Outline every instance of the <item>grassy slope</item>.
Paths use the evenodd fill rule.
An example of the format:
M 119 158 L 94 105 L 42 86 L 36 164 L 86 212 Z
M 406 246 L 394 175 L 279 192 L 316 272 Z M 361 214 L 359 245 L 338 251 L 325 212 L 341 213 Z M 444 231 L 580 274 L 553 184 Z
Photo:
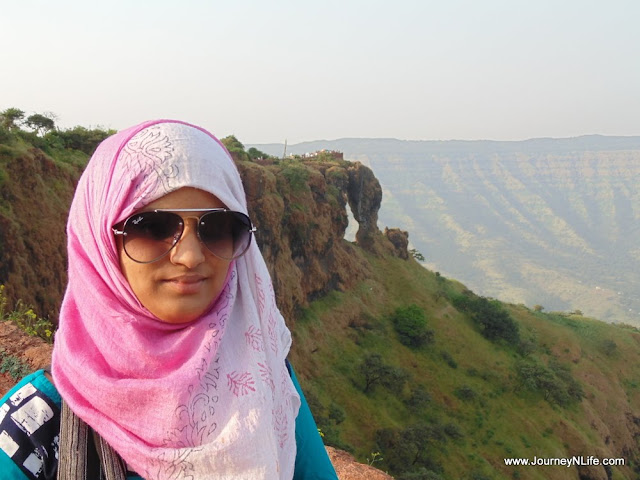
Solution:
M 35 143 L 30 140 L 28 135 L 10 134 L 3 139 L 0 131 L 0 283 L 6 283 L 10 306 L 15 306 L 18 298 L 35 308 L 38 314 L 55 321 L 66 282 L 65 229 L 67 214 L 77 180 L 87 160 L 86 153 L 58 148 L 37 149 L 34 145 L 44 143 L 43 139 L 35 136 Z
M 523 357 L 514 348 L 495 345 L 482 337 L 468 318 L 457 311 L 437 292 L 451 289 L 460 291 L 465 287 L 454 282 L 444 281 L 412 261 L 368 257 L 375 271 L 375 280 L 366 281 L 354 292 L 332 294 L 314 303 L 295 324 L 292 358 L 303 383 L 326 406 L 333 402 L 343 407 L 347 415 L 340 427 L 342 441 L 353 446 L 358 457 L 363 461 L 377 448 L 373 439 L 377 429 L 437 420 L 442 424 L 456 424 L 464 434 L 461 438 L 431 445 L 432 456 L 443 466 L 445 478 L 527 478 L 578 478 L 577 470 L 564 467 L 520 468 L 503 466 L 503 457 L 569 457 L 576 454 L 615 457 L 613 445 L 624 440 L 633 443 L 625 423 L 625 412 L 640 415 L 640 333 L 635 329 L 611 325 L 585 318 L 535 313 L 522 306 L 505 306 L 520 325 L 521 337 L 535 344 L 533 356 L 546 363 L 553 356 L 571 368 L 573 376 L 581 382 L 585 392 L 583 401 L 564 408 L 546 402 L 542 394 L 518 388 L 514 364 Z M 385 318 L 396 307 L 416 303 L 425 309 L 435 334 L 435 342 L 420 350 L 409 349 L 398 342 L 394 330 Z M 363 393 L 357 367 L 366 351 L 380 352 L 387 362 L 403 368 L 411 374 L 411 380 L 403 392 L 390 392 L 380 386 L 368 395 Z M 433 398 L 428 407 L 419 415 L 412 414 L 401 401 L 421 382 Z M 464 384 L 478 394 L 475 399 L 463 401 L 453 393 Z M 613 468 L 613 478 L 632 478 L 631 468 Z M 452 368 L 441 357 L 444 350 L 457 361 L 457 368 Z

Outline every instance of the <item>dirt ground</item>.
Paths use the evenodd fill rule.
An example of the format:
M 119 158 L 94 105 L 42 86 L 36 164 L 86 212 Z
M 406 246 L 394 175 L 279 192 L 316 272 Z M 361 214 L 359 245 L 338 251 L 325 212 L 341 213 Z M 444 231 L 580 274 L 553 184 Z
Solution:
M 385 473 L 368 465 L 358 463 L 351 455 L 346 452 L 329 447 L 326 447 L 327 451 L 340 480 L 393 480 L 393 478 Z
M 51 355 L 53 346 L 38 338 L 32 337 L 27 335 L 16 326 L 8 322 L 0 322 L 0 350 L 3 350 L 5 355 L 11 355 L 30 365 L 33 371 L 49 366 L 51 362 Z M 4 395 L 16 382 L 9 374 L 0 374 L 0 396 Z

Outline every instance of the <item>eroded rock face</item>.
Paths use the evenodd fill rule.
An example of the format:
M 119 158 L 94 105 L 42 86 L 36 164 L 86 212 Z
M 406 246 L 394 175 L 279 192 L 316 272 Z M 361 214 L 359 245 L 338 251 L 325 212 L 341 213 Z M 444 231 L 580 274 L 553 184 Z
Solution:
M 251 216 L 258 229 L 256 236 L 273 279 L 279 308 L 288 320 L 295 318 L 296 311 L 313 300 L 333 290 L 347 290 L 366 277 L 370 271 L 361 251 L 343 238 L 349 222 L 346 208 L 350 208 L 359 226 L 356 236 L 357 245 L 374 254 L 392 254 L 407 259 L 408 233 L 395 229 L 385 237 L 377 228 L 378 214 L 382 198 L 381 186 L 371 170 L 362 164 L 343 161 L 322 162 L 296 160 L 261 164 L 236 158 L 245 188 Z
M 408 245 L 408 241 L 409 235 L 407 231 L 403 231 L 397 228 L 385 228 L 384 235 L 391 243 L 393 246 L 393 254 L 398 257 L 406 260 L 409 258 Z
M 357 243 L 363 248 L 370 251 L 376 251 L 376 241 L 379 236 L 379 231 L 377 225 L 379 211 L 382 199 L 382 190 L 379 182 L 372 172 L 372 170 L 356 161 L 347 168 L 349 174 L 348 193 L 349 204 L 351 207 L 354 217 L 359 224 L 359 228 L 356 237 Z
M 245 187 L 251 216 L 258 229 L 256 236 L 271 274 L 280 309 L 287 320 L 294 319 L 296 310 L 332 290 L 346 290 L 369 274 L 367 264 L 355 247 L 343 239 L 348 223 L 347 206 L 347 188 L 350 183 L 350 176 L 346 168 L 338 165 L 309 162 L 305 164 L 299 162 L 281 166 L 262 166 L 252 162 L 237 162 Z

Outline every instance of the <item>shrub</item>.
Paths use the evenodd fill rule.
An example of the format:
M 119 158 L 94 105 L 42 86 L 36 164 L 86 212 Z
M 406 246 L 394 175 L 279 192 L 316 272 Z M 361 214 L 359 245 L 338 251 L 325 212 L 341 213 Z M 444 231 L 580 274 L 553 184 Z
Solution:
M 519 341 L 519 329 L 517 324 L 505 310 L 503 310 L 499 303 L 495 301 L 491 301 L 481 296 L 475 303 L 473 318 L 481 328 L 481 333 L 488 339 L 494 341 L 501 339 L 505 340 L 511 344 L 517 344 Z
M 444 425 L 443 429 L 445 434 L 451 438 L 454 439 L 460 439 L 464 437 L 464 433 L 460 427 L 460 426 L 454 423 L 449 423 L 445 425 Z
M 250 147 L 247 151 L 247 153 L 250 159 L 254 160 L 259 159 L 266 159 L 271 157 L 267 154 L 259 150 L 254 147 Z
M 412 411 L 415 413 L 419 413 L 423 411 L 428 405 L 432 400 L 431 396 L 428 392 L 424 386 L 419 384 L 411 390 L 409 397 L 404 400 L 405 405 Z
M 76 127 L 62 131 L 50 132 L 44 137 L 49 141 L 52 146 L 56 146 L 54 142 L 58 139 L 62 143 L 65 148 L 82 151 L 88 155 L 92 155 L 99 143 L 115 132 L 114 130 L 92 129 L 87 129 L 77 125 Z
M 37 336 L 50 343 L 53 343 L 53 335 L 55 328 L 50 320 L 37 316 L 32 307 L 26 305 L 20 300 L 17 301 L 15 306 L 12 311 L 7 311 L 8 300 L 4 292 L 5 286 L 0 284 L 0 321 L 10 321 L 16 325 L 30 336 Z
M 0 143 L 8 143 L 12 137 L 11 132 L 7 129 L 1 126 L 0 127 Z
M 401 474 L 395 478 L 398 480 L 443 480 L 443 477 L 437 473 L 422 467 L 417 470 Z
M 400 342 L 415 349 L 433 342 L 434 331 L 427 327 L 427 322 L 425 313 L 419 306 L 412 304 L 411 306 L 398 308 L 390 318 L 398 335 Z
M 459 366 L 458 365 L 454 358 L 446 351 L 441 351 L 441 356 L 448 366 L 454 369 L 455 369 Z
M 29 365 L 23 362 L 18 358 L 8 354 L 2 349 L 0 349 L 0 373 L 5 373 L 12 377 L 14 380 L 18 380 L 31 373 L 31 369 Z
M 415 249 L 410 249 L 409 252 L 412 256 L 415 259 L 420 262 L 424 262 L 425 260 L 425 258 L 422 253 L 420 253 L 417 249 L 413 248 Z M 438 273 L 438 279 L 440 278 Z
M 333 421 L 337 425 L 341 424 L 346 418 L 345 412 L 343 408 L 334 402 L 332 402 L 328 409 L 328 418 Z
M 417 424 L 401 429 L 386 428 L 376 431 L 376 442 L 380 451 L 384 452 L 384 459 L 383 464 L 387 466 L 392 473 L 400 478 L 421 478 L 419 477 L 399 477 L 399 475 L 414 474 L 424 469 L 425 471 L 440 472 L 441 467 L 433 458 L 431 453 L 435 444 L 442 443 L 446 441 L 442 428 L 438 425 Z
M 12 107 L 0 112 L 0 126 L 7 130 L 13 130 L 18 129 L 20 124 L 24 122 L 25 112 L 19 109 Z
M 581 401 L 585 395 L 582 386 L 572 375 L 569 366 L 562 364 L 556 359 L 552 358 L 549 367 L 558 380 L 563 383 L 563 391 L 566 391 L 567 400 L 564 404 L 576 401 Z M 558 401 L 558 403 L 563 404 L 563 403 Z
M 604 354 L 608 356 L 612 356 L 616 353 L 617 349 L 617 345 L 616 342 L 610 339 L 605 339 L 601 342 L 600 347 Z
M 518 345 L 520 340 L 518 323 L 502 308 L 500 302 L 482 297 L 476 296 L 470 293 L 451 296 L 451 302 L 459 311 L 469 313 L 473 321 L 479 328 L 482 335 L 490 341 L 496 341 L 503 340 L 512 345 Z
M 302 165 L 288 165 L 281 169 L 280 175 L 284 177 L 292 192 L 297 193 L 309 190 L 307 183 L 309 176 L 308 170 Z
M 305 388 L 305 397 L 315 420 L 318 428 L 322 433 L 324 444 L 350 452 L 354 452 L 353 446 L 342 441 L 340 437 L 340 428 L 337 426 L 346 419 L 346 415 L 343 409 L 333 402 L 332 402 L 328 409 L 323 405 L 312 388 Z
M 584 392 L 581 385 L 571 374 L 569 367 L 561 364 L 555 359 L 552 359 L 548 367 L 538 360 L 534 358 L 530 358 L 519 362 L 516 367 L 520 388 L 524 388 L 541 393 L 548 402 L 564 406 L 577 401 L 581 401 L 584 396 Z
M 526 356 L 530 355 L 536 351 L 537 345 L 535 339 L 522 339 L 519 344 L 518 350 L 521 355 L 526 357 Z
M 221 142 L 225 147 L 231 155 L 234 161 L 247 161 L 251 159 L 245 149 L 244 145 L 233 135 L 229 135 L 229 136 L 222 138 Z
M 229 136 L 222 138 L 221 141 L 226 148 L 230 152 L 245 152 L 244 145 L 233 135 L 229 135 Z
M 367 393 L 373 390 L 376 385 L 380 385 L 396 392 L 400 391 L 404 386 L 409 376 L 407 372 L 401 368 L 392 366 L 385 363 L 380 354 L 376 353 L 369 353 L 364 358 L 358 369 L 362 375 L 364 380 L 364 386 L 363 391 Z
M 469 401 L 473 400 L 477 397 L 477 393 L 468 385 L 463 385 L 454 390 L 454 395 L 460 399 L 465 401 Z

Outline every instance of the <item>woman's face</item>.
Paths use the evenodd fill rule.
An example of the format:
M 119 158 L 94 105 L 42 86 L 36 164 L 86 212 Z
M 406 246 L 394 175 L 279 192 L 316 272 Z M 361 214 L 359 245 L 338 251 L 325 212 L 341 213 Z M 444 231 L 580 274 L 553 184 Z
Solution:
M 230 263 L 213 255 L 198 239 L 196 231 L 196 220 L 192 218 L 185 221 L 184 231 L 179 241 L 168 254 L 153 263 L 141 264 L 130 259 L 124 251 L 121 236 L 117 237 L 121 270 L 141 304 L 161 320 L 168 323 L 185 323 L 196 319 L 205 313 L 223 289 Z M 151 211 L 155 209 L 184 209 L 225 208 L 224 204 L 212 194 L 195 188 L 185 187 L 168 194 L 152 202 L 136 213 Z M 179 212 L 184 218 L 201 214 L 188 212 Z

